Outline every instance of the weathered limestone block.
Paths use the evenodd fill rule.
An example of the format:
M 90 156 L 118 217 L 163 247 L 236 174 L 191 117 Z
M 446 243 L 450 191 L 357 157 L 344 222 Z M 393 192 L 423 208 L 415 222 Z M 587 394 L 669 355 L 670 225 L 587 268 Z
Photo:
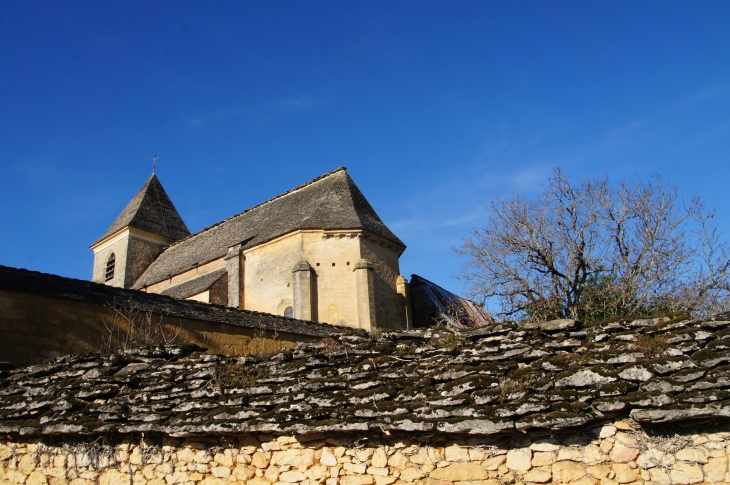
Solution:
M 93 482 L 87 479 L 81 478 L 76 478 L 72 480 L 71 481 L 69 485 L 94 485 Z
M 109 470 L 102 474 L 99 478 L 99 485 L 131 485 L 131 475 L 126 473 L 122 473 L 116 470 Z
M 17 469 L 22 473 L 26 475 L 30 474 L 36 467 L 37 463 L 37 455 L 33 453 L 29 453 L 22 456 L 18 462 Z
M 180 471 L 175 471 L 175 472 L 166 476 L 165 479 L 167 485 L 171 485 L 183 483 L 190 481 L 190 476 L 188 473 Z
M 509 469 L 522 472 L 530 470 L 532 466 L 532 453 L 530 448 L 522 448 L 508 451 L 506 458 L 506 465 Z
M 595 465 L 586 467 L 586 472 L 595 478 L 600 479 L 607 479 L 612 472 L 611 466 L 606 465 Z
M 374 452 L 374 450 L 370 448 L 366 448 L 366 449 L 355 451 L 355 455 L 358 460 L 363 463 L 367 462 L 372 456 Z
M 170 474 L 172 471 L 172 464 L 168 462 L 169 463 L 163 463 L 155 467 L 155 474 L 158 478 L 162 478 L 164 479 L 166 475 Z
M 703 467 L 706 482 L 720 482 L 725 481 L 728 470 L 728 457 L 714 457 L 708 459 L 708 462 Z
M 315 465 L 307 470 L 304 474 L 308 479 L 318 481 L 327 477 L 327 468 L 323 466 L 319 465 Z
M 704 449 L 698 448 L 685 448 L 678 451 L 675 455 L 678 460 L 679 460 L 704 464 L 708 462 L 707 453 Z
M 445 461 L 454 462 L 466 461 L 470 461 L 469 451 L 468 448 L 463 448 L 457 445 L 453 445 L 445 448 Z
M 534 452 L 532 460 L 532 465 L 537 467 L 542 466 L 548 466 L 553 464 L 556 460 L 555 453 L 551 452 Z
M 430 478 L 441 480 L 452 481 L 477 480 L 485 480 L 489 478 L 487 470 L 475 463 L 455 463 L 443 468 L 438 468 L 430 473 Z
M 369 467 L 366 471 L 367 474 L 377 476 L 388 476 L 389 472 L 388 468 L 373 467 Z
M 414 467 L 409 467 L 402 471 L 399 478 L 404 481 L 409 482 L 413 482 L 425 476 L 424 472 L 418 468 Z
M 523 475 L 523 480 L 527 482 L 541 483 L 545 483 L 549 482 L 552 478 L 552 474 L 549 467 L 537 467 L 532 469 Z
M 352 463 L 345 463 L 342 468 L 348 471 L 352 473 L 350 474 L 365 474 L 366 470 L 367 467 L 363 464 L 359 463 L 358 464 Z
M 217 478 L 213 477 L 208 477 L 200 481 L 198 485 L 230 485 L 230 481 L 226 479 Z
M 594 445 L 589 445 L 584 448 L 583 453 L 583 462 L 588 465 L 596 465 L 608 461 L 608 457 L 598 446 Z
M 291 449 L 284 451 L 277 451 L 273 453 L 271 460 L 271 464 L 276 465 L 289 465 L 297 468 L 301 471 L 303 471 L 314 464 L 314 450 L 310 449 Z
M 599 436 L 599 438 L 603 439 L 611 437 L 615 435 L 617 431 L 617 427 L 610 425 L 604 425 L 601 429 Z
M 247 480 L 245 485 L 271 485 L 272 482 L 263 478 L 257 477 Z
M 26 485 L 47 485 L 47 479 L 45 475 L 37 471 L 32 471 L 29 475 L 26 481 Z
M 251 464 L 253 466 L 260 469 L 266 469 L 269 465 L 271 458 L 272 452 L 257 452 L 253 454 Z
M 307 478 L 303 473 L 297 470 L 289 471 L 284 472 L 279 475 L 279 481 L 289 483 L 296 483 L 301 482 Z
M 635 460 L 638 456 L 640 452 L 640 448 L 637 440 L 627 433 L 620 432 L 615 435 L 615 442 L 609 454 L 611 461 L 618 463 L 626 463 Z
M 23 484 L 28 476 L 16 470 L 10 469 L 5 472 L 5 480 L 6 480 L 12 483 Z
M 611 466 L 615 474 L 614 480 L 621 484 L 631 483 L 638 480 L 640 477 L 638 471 L 635 469 L 633 469 L 628 465 L 624 463 L 615 463 Z
M 554 480 L 558 482 L 569 482 L 580 479 L 585 476 L 586 472 L 584 466 L 573 461 L 558 461 L 552 465 L 552 475 Z
M 242 464 L 237 464 L 231 473 L 235 476 L 237 480 L 245 481 L 255 476 L 256 468 L 250 465 Z
M 575 448 L 564 448 L 559 451 L 557 457 L 557 461 L 564 461 L 568 460 L 571 461 L 582 462 L 584 458 L 583 454 L 583 450 Z
M 227 467 L 221 466 L 217 466 L 219 467 L 215 467 L 211 468 L 211 472 L 215 478 L 228 478 L 231 474 L 231 469 Z
M 48 477 L 61 478 L 66 478 L 66 470 L 62 465 L 57 467 L 41 468 L 37 470 L 41 472 Z
M 214 455 L 214 460 L 222 466 L 229 467 L 233 467 L 233 456 L 231 450 L 227 449 L 222 453 L 218 453 Z
M 650 449 L 640 454 L 636 461 L 638 466 L 643 469 L 648 469 L 657 466 L 668 466 L 673 464 L 675 460 L 674 455 L 668 454 L 658 449 L 650 448 Z
M 694 465 L 679 461 L 672 467 L 670 474 L 671 480 L 673 484 L 687 485 L 688 484 L 700 483 L 704 481 L 704 478 L 702 470 L 698 465 Z
M 376 476 L 375 479 L 375 485 L 390 485 L 394 483 L 397 479 L 396 477 L 392 476 Z M 333 485 L 328 483 L 327 485 Z
M 394 469 L 402 470 L 408 467 L 409 461 L 400 451 L 398 451 L 388 458 L 387 464 L 391 467 L 396 468 Z
M 329 448 L 325 447 L 321 450 L 320 462 L 322 465 L 330 467 L 337 465 L 337 457 L 331 452 Z
M 559 450 L 560 446 L 554 443 L 548 442 L 539 442 L 530 444 L 530 449 L 534 452 L 551 452 Z
M 274 466 L 272 465 L 267 468 L 264 474 L 264 477 L 271 482 L 275 482 L 279 480 L 280 471 L 279 467 Z
M 590 476 L 586 475 L 580 479 L 575 481 L 570 484 L 572 485 L 598 485 L 599 481 L 596 479 Z
M 341 477 L 339 481 L 339 485 L 372 485 L 375 481 L 374 477 L 369 475 L 362 475 L 360 476 L 347 476 Z
M 0 445 L 0 461 L 4 461 L 9 459 L 13 454 L 13 452 L 10 448 L 6 446 Z
M 489 456 L 482 451 L 477 449 L 476 449 L 468 449 L 468 461 L 476 462 L 485 460 L 485 459 Z M 411 457 L 411 461 L 413 462 L 413 460 Z
M 206 464 L 211 462 L 212 458 L 206 451 L 202 450 L 196 453 L 194 459 L 195 462 L 201 464 Z
M 493 471 L 499 469 L 505 463 L 506 459 L 506 455 L 499 455 L 487 459 L 482 462 L 482 466 L 487 470 Z

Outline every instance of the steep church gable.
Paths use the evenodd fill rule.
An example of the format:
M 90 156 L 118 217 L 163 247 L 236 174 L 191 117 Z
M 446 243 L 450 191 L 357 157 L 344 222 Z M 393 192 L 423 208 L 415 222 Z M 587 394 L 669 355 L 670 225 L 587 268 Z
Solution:
M 394 242 L 398 245 L 405 247 L 402 242 L 382 221 L 346 171 L 342 170 L 331 177 L 329 189 L 324 194 L 311 214 L 302 221 L 301 228 L 348 229 L 365 229 Z
M 221 222 L 172 245 L 165 250 L 135 283 L 134 287 L 138 289 L 153 284 L 198 265 L 225 256 L 229 247 L 242 243 L 242 249 L 250 248 L 296 230 L 305 229 L 365 229 L 391 241 L 399 247 L 406 247 L 383 223 L 344 169 L 340 168 L 312 181 Z
M 94 244 L 98 243 L 126 227 L 131 227 L 139 229 L 176 241 L 190 236 L 190 232 L 155 174 L 154 173 L 120 214 L 111 226 Z

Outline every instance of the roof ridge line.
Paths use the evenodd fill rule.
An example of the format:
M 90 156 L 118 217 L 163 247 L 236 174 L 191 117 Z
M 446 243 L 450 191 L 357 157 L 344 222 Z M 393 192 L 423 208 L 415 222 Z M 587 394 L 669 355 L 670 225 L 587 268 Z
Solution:
M 227 222 L 239 216 L 254 210 L 264 205 L 288 195 L 294 192 L 302 189 L 334 174 L 341 171 L 346 171 L 346 167 L 341 166 L 330 172 L 324 174 L 301 185 L 276 196 L 236 214 L 205 228 L 187 237 L 173 243 L 165 248 L 163 252 L 179 244 L 184 242 Z
M 347 173 L 347 178 L 345 182 L 347 187 L 347 191 L 353 204 L 353 208 L 355 206 L 354 201 L 355 199 L 353 191 L 353 186 L 355 186 L 354 182 Z M 354 214 L 361 226 L 363 226 L 363 220 L 358 210 L 354 209 Z

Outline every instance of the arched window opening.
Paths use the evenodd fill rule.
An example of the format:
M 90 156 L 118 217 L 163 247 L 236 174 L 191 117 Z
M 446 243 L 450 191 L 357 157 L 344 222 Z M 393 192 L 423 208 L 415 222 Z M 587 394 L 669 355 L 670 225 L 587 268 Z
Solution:
M 285 317 L 290 318 L 294 318 L 293 312 L 293 308 L 292 306 L 288 306 L 285 308 L 284 315 Z
M 105 277 L 105 281 L 109 281 L 109 280 L 113 279 L 115 270 L 115 255 L 113 252 L 109 257 L 106 264 Z

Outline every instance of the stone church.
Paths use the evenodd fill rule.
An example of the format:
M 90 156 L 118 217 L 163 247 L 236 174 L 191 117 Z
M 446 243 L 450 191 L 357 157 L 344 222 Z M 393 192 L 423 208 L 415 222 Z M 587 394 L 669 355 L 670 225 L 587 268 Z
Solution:
M 408 283 L 399 270 L 399 258 L 406 246 L 381 220 L 344 168 L 333 171 L 192 235 L 154 173 L 109 228 L 91 247 L 94 252 L 93 281 L 114 286 L 308 320 L 372 330 L 376 328 L 410 328 L 412 323 Z

